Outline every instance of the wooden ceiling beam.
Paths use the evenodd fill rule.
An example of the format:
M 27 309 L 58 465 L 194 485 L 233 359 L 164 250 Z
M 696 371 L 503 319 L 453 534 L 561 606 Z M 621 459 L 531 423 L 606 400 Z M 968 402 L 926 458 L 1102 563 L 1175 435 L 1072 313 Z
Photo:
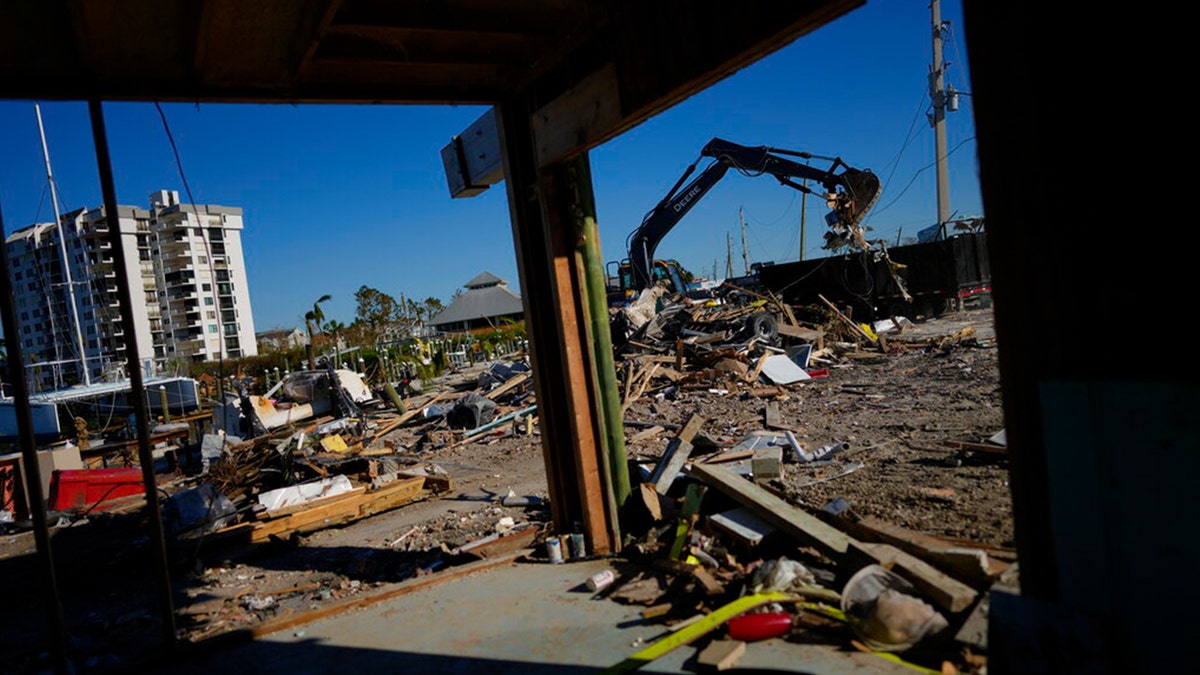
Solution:
M 401 28 L 489 33 L 534 34 L 548 37 L 561 34 L 569 27 L 576 26 L 589 20 L 589 14 L 595 13 L 594 3 L 583 0 L 531 0 L 500 2 L 492 0 L 410 0 L 401 3 L 390 0 L 346 0 L 332 25 L 365 25 Z
M 598 145 L 675 104 L 862 4 L 862 0 L 818 1 L 779 3 L 766 0 L 742 0 L 736 7 L 672 0 L 652 3 L 624 0 L 612 4 L 609 28 L 599 32 L 568 55 L 556 61 L 556 68 L 526 85 L 543 104 L 533 114 L 539 161 L 543 167 Z M 609 59 L 598 64 L 593 60 L 603 57 Z
M 487 33 L 350 25 L 338 25 L 329 27 L 314 58 L 325 59 L 356 59 L 391 62 L 490 63 L 511 66 L 527 65 L 534 62 L 551 45 L 548 40 L 527 34 Z

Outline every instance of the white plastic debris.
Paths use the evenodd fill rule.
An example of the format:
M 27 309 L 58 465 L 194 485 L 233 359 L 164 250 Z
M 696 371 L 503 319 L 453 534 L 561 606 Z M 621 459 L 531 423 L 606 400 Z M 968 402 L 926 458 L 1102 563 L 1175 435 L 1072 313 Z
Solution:
M 841 607 L 854 631 L 870 648 L 881 651 L 897 652 L 906 650 L 925 638 L 937 634 L 948 627 L 948 621 L 931 606 L 920 599 L 914 587 L 901 577 L 879 565 L 870 565 L 863 568 L 848 581 L 841 595 Z

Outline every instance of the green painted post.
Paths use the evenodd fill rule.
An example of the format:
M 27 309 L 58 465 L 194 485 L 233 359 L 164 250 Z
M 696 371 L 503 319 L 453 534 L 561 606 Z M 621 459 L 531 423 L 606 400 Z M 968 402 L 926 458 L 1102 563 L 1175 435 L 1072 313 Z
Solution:
M 594 361 L 608 455 L 608 466 L 613 494 L 619 514 L 631 492 L 624 435 L 622 411 L 617 382 L 609 322 L 603 258 L 599 238 L 588 157 L 585 152 L 570 165 L 574 180 L 576 197 L 579 250 L 583 263 L 588 310 L 590 319 Z

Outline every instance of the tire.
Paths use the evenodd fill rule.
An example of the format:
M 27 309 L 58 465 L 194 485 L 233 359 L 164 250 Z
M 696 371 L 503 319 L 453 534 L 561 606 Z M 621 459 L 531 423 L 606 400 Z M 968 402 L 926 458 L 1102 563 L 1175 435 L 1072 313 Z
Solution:
M 762 340 L 773 343 L 778 339 L 778 328 L 776 320 L 771 314 L 760 312 L 753 314 L 747 318 L 746 323 L 747 330 L 755 337 Z

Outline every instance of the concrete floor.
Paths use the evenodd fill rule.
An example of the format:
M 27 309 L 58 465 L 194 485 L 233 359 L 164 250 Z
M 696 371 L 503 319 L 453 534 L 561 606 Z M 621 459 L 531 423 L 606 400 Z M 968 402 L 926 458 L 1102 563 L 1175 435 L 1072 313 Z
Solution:
M 610 566 L 606 560 L 590 560 L 562 564 L 508 563 L 363 607 L 205 653 L 189 654 L 153 671 L 183 675 L 223 675 L 242 672 L 299 674 L 336 672 L 369 673 L 553 673 L 592 672 L 616 665 L 666 632 L 662 627 L 642 622 L 637 607 L 594 597 L 582 584 L 594 573 Z M 814 675 L 866 675 L 913 674 L 913 670 L 873 655 L 847 651 L 831 644 L 806 644 L 775 639 L 750 644 L 738 664 L 738 670 L 810 673 Z M 642 667 L 641 671 L 663 673 L 697 672 L 696 655 L 707 639 L 701 637 L 696 643 L 679 648 Z

